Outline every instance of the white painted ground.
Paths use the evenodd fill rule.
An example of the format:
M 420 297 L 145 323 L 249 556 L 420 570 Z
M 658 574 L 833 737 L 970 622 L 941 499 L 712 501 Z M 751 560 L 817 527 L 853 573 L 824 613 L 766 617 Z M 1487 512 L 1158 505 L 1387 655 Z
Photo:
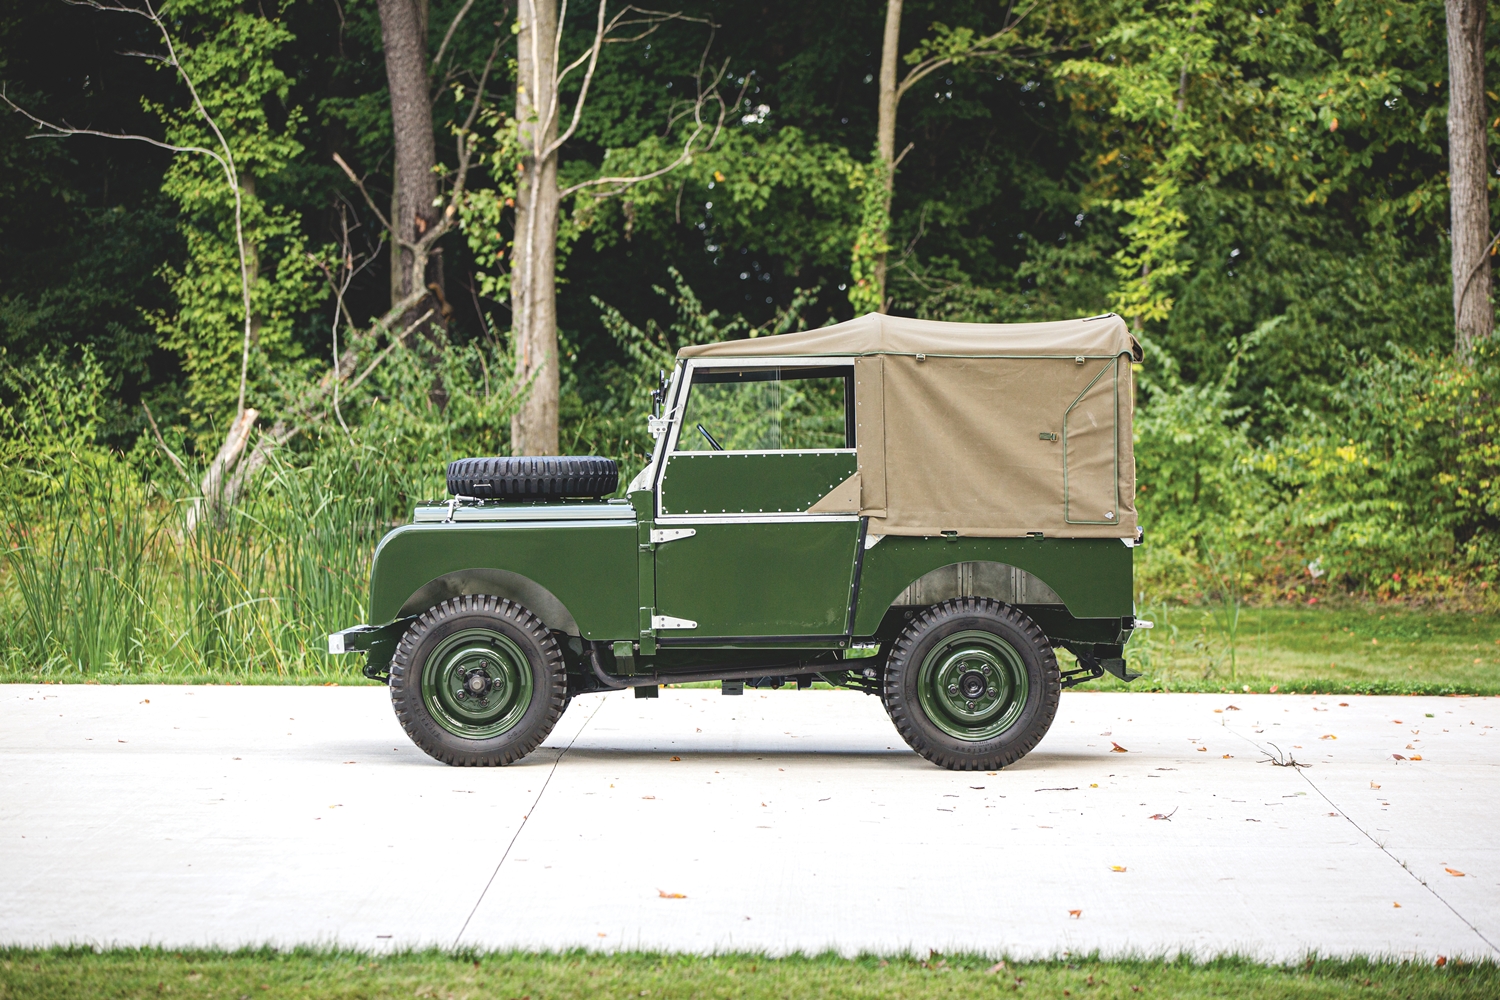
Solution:
M 1054 730 L 1022 764 L 998 774 L 949 773 L 907 751 L 874 698 L 851 692 L 779 692 L 723 698 L 716 690 L 667 690 L 655 701 L 618 694 L 579 697 L 543 750 L 509 769 L 453 769 L 432 762 L 407 742 L 380 688 L 14 686 L 0 687 L 0 944 L 341 944 L 368 949 L 422 945 L 545 948 L 887 952 L 962 949 L 1023 958 L 1063 952 L 1245 954 L 1274 960 L 1321 954 L 1500 957 L 1500 699 L 1065 693 Z M 1312 767 L 1294 770 L 1261 762 L 1273 743 Z

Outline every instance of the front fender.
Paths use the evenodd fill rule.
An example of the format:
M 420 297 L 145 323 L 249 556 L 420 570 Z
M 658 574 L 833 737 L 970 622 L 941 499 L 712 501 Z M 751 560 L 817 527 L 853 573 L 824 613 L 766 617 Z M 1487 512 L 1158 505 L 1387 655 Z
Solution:
M 511 598 L 527 606 L 552 628 L 591 639 L 633 638 L 638 632 L 636 530 L 633 520 L 591 523 L 420 523 L 402 526 L 385 535 L 376 550 L 371 571 L 370 620 L 379 624 L 422 611 L 451 596 L 482 593 Z

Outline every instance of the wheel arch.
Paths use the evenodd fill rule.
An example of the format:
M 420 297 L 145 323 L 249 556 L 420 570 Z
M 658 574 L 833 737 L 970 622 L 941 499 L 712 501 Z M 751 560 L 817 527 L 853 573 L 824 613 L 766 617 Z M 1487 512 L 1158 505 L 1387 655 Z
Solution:
M 401 605 L 396 617 L 416 615 L 450 598 L 467 595 L 491 595 L 512 600 L 536 614 L 548 628 L 576 636 L 581 634 L 578 624 L 566 605 L 547 588 L 523 575 L 505 569 L 476 567 L 453 571 L 431 580 L 413 592 Z

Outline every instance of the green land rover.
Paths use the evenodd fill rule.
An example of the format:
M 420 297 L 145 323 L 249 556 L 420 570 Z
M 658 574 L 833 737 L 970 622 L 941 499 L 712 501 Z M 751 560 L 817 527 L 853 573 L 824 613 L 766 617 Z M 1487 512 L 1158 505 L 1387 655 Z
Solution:
M 1119 316 L 1027 325 L 973 325 L 870 316 L 816 330 L 684 348 L 654 396 L 654 455 L 619 498 L 616 465 L 597 457 L 477 458 L 448 466 L 449 501 L 417 506 L 412 522 L 387 533 L 373 556 L 368 624 L 330 635 L 329 653 L 366 652 L 365 674 L 388 680 L 396 715 L 416 745 L 452 765 L 507 765 L 538 747 L 577 693 L 630 689 L 649 699 L 665 684 L 719 680 L 723 693 L 820 681 L 879 695 L 902 738 L 927 760 L 952 769 L 996 769 L 1017 761 L 1041 740 L 1056 715 L 1061 689 L 1108 672 L 1129 681 L 1122 649 L 1139 622 L 1132 613 L 1132 555 L 1142 536 L 1136 522 L 1132 441 L 1133 369 L 1141 350 Z M 1060 671 L 1056 647 L 1072 652 L 1077 668 Z

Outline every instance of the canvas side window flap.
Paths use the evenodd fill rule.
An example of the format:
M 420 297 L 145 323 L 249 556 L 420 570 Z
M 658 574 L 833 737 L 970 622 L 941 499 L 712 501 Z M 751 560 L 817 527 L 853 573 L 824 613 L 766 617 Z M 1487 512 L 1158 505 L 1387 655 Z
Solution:
M 677 451 L 763 451 L 841 449 L 854 447 L 852 421 L 848 406 L 853 372 L 848 366 L 792 367 L 758 367 L 738 368 L 707 367 L 695 369 L 677 441 Z
M 1063 431 L 1065 512 L 1066 522 L 1077 524 L 1119 524 L 1123 515 L 1120 505 L 1119 481 L 1121 460 L 1117 423 L 1120 406 L 1120 357 L 1116 358 L 1103 366 L 1072 402 L 1065 413 Z

